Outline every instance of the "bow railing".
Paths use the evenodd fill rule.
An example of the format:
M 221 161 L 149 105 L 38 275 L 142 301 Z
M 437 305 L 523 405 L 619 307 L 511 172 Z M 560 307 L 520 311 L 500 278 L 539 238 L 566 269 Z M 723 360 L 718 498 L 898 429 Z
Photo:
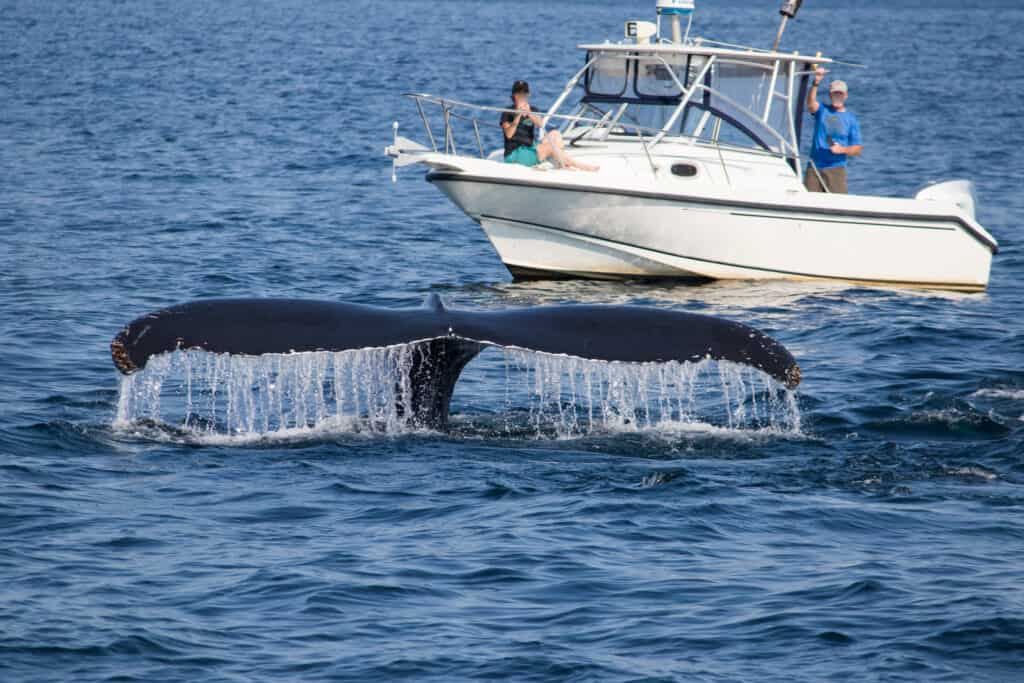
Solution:
M 488 154 L 480 126 L 497 128 L 497 118 L 482 122 L 482 115 L 499 115 L 503 113 L 517 113 L 517 109 L 497 106 L 479 105 L 422 93 L 405 93 L 415 104 L 427 137 L 427 146 L 399 136 L 397 121 L 393 125 L 395 143 L 384 150 L 393 159 L 395 168 L 422 160 L 423 155 L 430 152 L 449 155 L 477 157 L 481 159 L 491 158 L 500 148 Z M 556 121 L 568 145 L 574 146 L 586 140 L 596 142 L 606 141 L 611 134 L 630 136 L 639 143 L 653 172 L 659 172 L 651 150 L 668 140 L 695 145 L 708 145 L 719 150 L 723 148 L 741 150 L 746 153 L 794 159 L 799 163 L 799 154 L 792 151 L 786 141 L 780 139 L 783 152 L 732 144 L 722 141 L 709 142 L 684 134 L 670 134 L 665 125 L 659 128 L 642 126 L 623 119 L 622 109 L 604 111 L 590 103 L 581 102 L 575 114 L 560 114 L 552 112 L 536 112 L 546 123 Z M 438 113 L 442 126 L 437 130 Z M 471 131 L 471 137 L 467 139 L 465 131 Z M 539 138 L 545 133 L 543 126 Z M 393 168 L 392 179 L 396 177 Z

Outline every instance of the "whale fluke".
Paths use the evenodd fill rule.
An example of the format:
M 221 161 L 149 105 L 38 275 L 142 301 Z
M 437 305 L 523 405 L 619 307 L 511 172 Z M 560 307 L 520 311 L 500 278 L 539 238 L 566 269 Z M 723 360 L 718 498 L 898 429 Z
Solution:
M 493 345 L 606 361 L 649 362 L 725 360 L 758 368 L 792 389 L 801 379 L 800 370 L 792 355 L 778 342 L 749 326 L 705 315 L 635 306 L 569 305 L 495 311 L 460 311 L 447 309 L 439 297 L 431 293 L 423 307 L 412 309 L 387 309 L 359 304 L 283 299 L 209 299 L 177 305 L 145 315 L 128 324 L 111 342 L 112 359 L 118 370 L 127 375 L 143 368 L 152 356 L 180 349 L 201 349 L 209 352 L 248 355 L 317 351 L 336 351 L 415 344 L 410 377 L 412 414 L 408 419 L 424 426 L 443 427 L 447 421 L 449 400 L 462 368 L 486 346 Z

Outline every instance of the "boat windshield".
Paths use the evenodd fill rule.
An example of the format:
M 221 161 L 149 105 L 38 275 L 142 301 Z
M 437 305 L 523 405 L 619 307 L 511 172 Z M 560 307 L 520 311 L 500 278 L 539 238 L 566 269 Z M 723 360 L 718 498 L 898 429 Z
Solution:
M 681 135 L 720 143 L 759 148 L 788 156 L 797 156 L 803 98 L 809 73 L 802 64 L 756 56 L 665 52 L 587 51 L 587 67 L 579 84 L 583 91 L 579 101 L 580 108 L 590 117 L 596 116 L 605 122 L 606 133 Z

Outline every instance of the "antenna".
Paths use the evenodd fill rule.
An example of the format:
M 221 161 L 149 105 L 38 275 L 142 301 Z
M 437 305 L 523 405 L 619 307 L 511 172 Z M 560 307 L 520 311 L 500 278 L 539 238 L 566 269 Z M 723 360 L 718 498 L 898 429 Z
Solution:
M 795 18 L 802 4 L 802 0 L 784 0 L 781 8 L 779 12 L 782 17 L 772 51 L 777 52 L 779 48 L 783 34 L 789 19 Z
M 661 17 L 664 15 L 669 17 L 671 26 L 672 42 L 679 45 L 685 41 L 681 27 L 681 17 L 686 16 L 688 21 L 686 32 L 686 37 L 688 37 L 695 6 L 695 0 L 656 0 L 656 5 L 658 20 L 658 37 L 661 38 Z

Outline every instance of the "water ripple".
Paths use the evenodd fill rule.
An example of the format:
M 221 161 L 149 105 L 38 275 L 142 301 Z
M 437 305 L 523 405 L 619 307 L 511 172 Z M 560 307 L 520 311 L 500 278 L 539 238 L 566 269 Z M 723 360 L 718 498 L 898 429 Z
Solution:
M 400 17 L 368 2 L 71 3 L 13 0 L 0 13 L 0 233 L 0 304 L 3 310 L 0 415 L 0 680 L 152 680 L 895 681 L 1008 681 L 1020 679 L 1024 480 L 1023 256 L 1016 236 L 1023 208 L 1011 138 L 993 145 L 976 119 L 1013 131 L 1022 79 L 1017 64 L 1024 14 L 1016 0 L 975 3 L 807 3 L 784 39 L 794 49 L 818 49 L 824 26 L 860 27 L 829 32 L 827 49 L 872 70 L 834 69 L 848 82 L 869 144 L 850 172 L 854 191 L 907 196 L 928 179 L 969 176 L 978 183 L 979 219 L 1002 242 L 987 293 L 967 294 L 793 282 L 512 282 L 481 231 L 410 168 L 394 186 L 382 150 L 397 119 L 404 135 L 421 136 L 419 117 L 399 93 L 421 90 L 491 104 L 506 102 L 509 81 L 527 77 L 541 106 L 551 102 L 581 58 L 571 47 L 586 40 L 620 39 L 623 19 L 650 17 L 649 5 L 627 18 L 619 2 L 521 4 L 407 1 Z M 607 419 L 581 430 L 574 398 L 507 387 L 505 357 L 483 355 L 468 367 L 455 395 L 451 431 L 388 430 L 359 416 L 239 433 L 225 413 L 176 414 L 188 396 L 174 393 L 117 429 L 118 378 L 109 361 L 109 339 L 129 319 L 162 306 L 199 297 L 283 296 L 415 307 L 432 291 L 459 307 L 499 308 L 564 303 L 639 304 L 736 318 L 779 338 L 798 357 L 806 379 L 783 413 L 800 423 L 752 418 L 755 390 L 731 411 L 702 402 L 687 420 Z M 760 46 L 774 34 L 777 16 L 753 0 L 700 3 L 696 22 L 712 34 Z

